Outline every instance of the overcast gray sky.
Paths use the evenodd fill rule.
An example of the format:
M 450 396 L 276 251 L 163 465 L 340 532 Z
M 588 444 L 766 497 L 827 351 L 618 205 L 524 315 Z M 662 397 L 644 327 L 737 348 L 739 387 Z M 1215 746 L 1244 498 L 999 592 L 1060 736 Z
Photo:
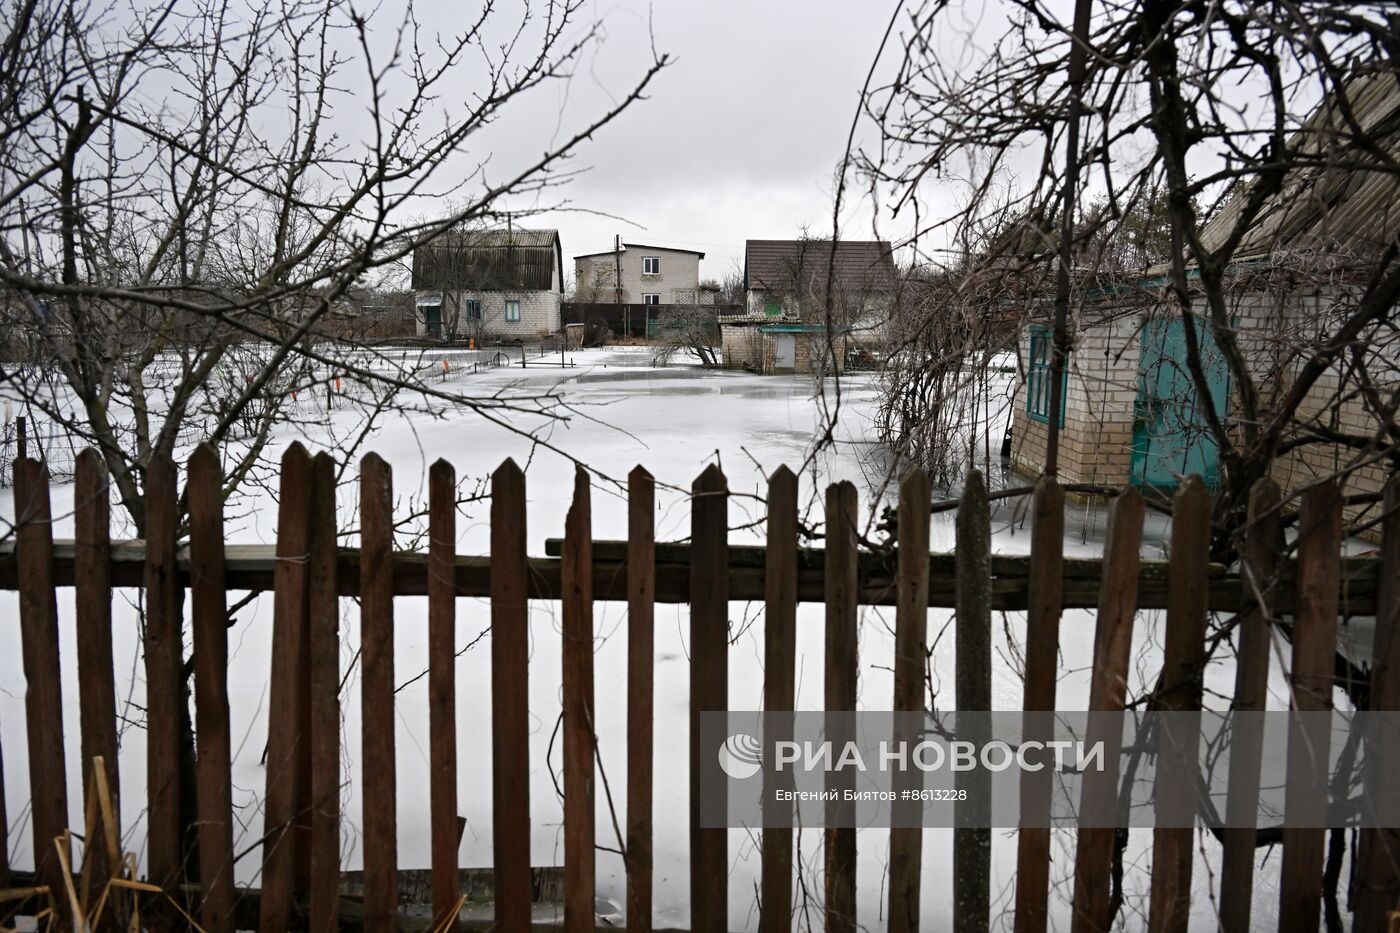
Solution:
M 702 276 L 719 278 L 741 257 L 746 238 L 794 238 L 807 226 L 814 234 L 830 232 L 834 179 L 861 88 L 895 6 L 893 0 L 863 3 L 822 0 L 602 0 L 584 9 L 602 24 L 602 38 L 570 81 L 555 84 L 519 104 L 487 138 L 493 163 L 502 167 L 539 152 L 537 142 L 558 136 L 625 93 L 650 61 L 652 44 L 675 61 L 657 78 L 647 100 L 635 104 L 582 151 L 570 168 L 589 170 L 556 194 L 575 208 L 619 215 L 631 223 L 580 213 L 554 211 L 528 220 L 525 225 L 559 227 L 570 273 L 573 255 L 610 249 L 614 233 L 635 241 L 703 250 Z M 422 25 L 450 33 L 477 4 L 443 4 L 419 10 Z M 846 214 L 842 235 L 857 239 L 871 236 L 869 203 L 858 201 Z

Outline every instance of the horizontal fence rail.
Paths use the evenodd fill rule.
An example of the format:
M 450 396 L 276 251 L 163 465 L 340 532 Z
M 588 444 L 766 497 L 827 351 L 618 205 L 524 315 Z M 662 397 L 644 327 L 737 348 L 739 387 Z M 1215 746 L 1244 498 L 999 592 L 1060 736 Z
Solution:
M 0 919 L 40 912 L 76 929 L 263 929 L 457 930 L 466 899 L 457 781 L 482 750 L 458 747 L 459 697 L 473 687 L 456 683 L 457 598 L 489 598 L 493 930 L 531 931 L 542 870 L 531 866 L 530 733 L 531 599 L 559 601 L 562 825 L 557 889 L 566 933 L 594 931 L 598 869 L 595 602 L 627 602 L 625 922 L 628 933 L 653 930 L 654 604 L 689 603 L 689 907 L 692 931 L 730 930 L 730 831 L 702 823 L 699 788 L 715 749 L 700 746 L 700 717 L 728 709 L 731 601 L 763 602 L 764 711 L 793 709 L 799 602 L 824 604 L 823 709 L 853 711 L 860 696 L 860 606 L 893 606 L 893 710 L 924 712 L 929 702 L 930 606 L 954 609 L 955 706 L 980 723 L 992 710 L 994 610 L 1027 610 L 1022 710 L 1028 736 L 1044 728 L 1056 704 L 1062 610 L 1094 609 L 1090 711 L 1125 709 L 1137 612 L 1164 608 L 1162 666 L 1152 708 L 1193 714 L 1201 710 L 1210 612 L 1224 613 L 1238 646 L 1234 709 L 1262 709 L 1273 657 L 1282 655 L 1292 710 L 1327 711 L 1334 700 L 1339 616 L 1376 616 L 1376 658 L 1366 673 L 1372 710 L 1400 707 L 1400 477 L 1387 485 L 1380 556 L 1342 558 L 1341 493 L 1327 482 L 1304 494 L 1296 556 L 1284 559 L 1277 486 L 1265 480 L 1254 491 L 1238 569 L 1209 563 L 1210 495 L 1198 478 L 1185 481 L 1174 498 L 1169 561 L 1141 560 L 1144 500 L 1131 488 L 1112 501 L 1101 560 L 1063 557 L 1064 491 L 1050 478 L 1036 485 L 1029 557 L 990 554 L 989 502 L 981 474 L 971 472 L 958 510 L 953 554 L 929 554 L 930 494 L 927 478 L 913 471 L 900 483 L 896 538 L 874 550 L 859 546 L 859 493 L 849 482 L 825 490 L 825 550 L 799 547 L 799 478 L 784 467 L 769 477 L 765 546 L 730 545 L 728 480 L 711 465 L 692 484 L 690 541 L 655 543 L 655 480 L 640 466 L 628 476 L 628 541 L 594 540 L 590 476 L 578 469 L 563 534 L 538 558 L 526 553 L 526 475 L 508 460 L 490 478 L 490 556 L 457 555 L 457 474 L 444 460 L 429 468 L 426 553 L 393 550 L 393 471 L 374 453 L 360 463 L 360 548 L 338 547 L 334 461 L 293 444 L 282 457 L 276 545 L 226 545 L 219 451 L 203 445 L 191 455 L 182 496 L 175 463 L 158 458 L 146 467 L 144 540 L 111 541 L 107 479 L 100 457 L 88 450 L 76 458 L 75 540 L 53 540 L 49 477 L 40 460 L 17 461 L 14 540 L 0 543 L 0 589 L 17 590 L 27 723 L 33 887 L 0 892 Z M 227 621 L 230 590 L 273 594 L 259 890 L 237 889 L 233 876 Z M 888 831 L 880 917 L 858 915 L 856 875 L 859 856 L 854 829 L 823 831 L 819 923 L 830 933 L 877 927 L 917 933 L 932 908 L 922 889 L 924 830 L 897 817 Z M 395 596 L 427 596 L 428 788 L 400 788 L 396 779 Z M 114 588 L 144 590 L 147 786 L 119 788 L 111 607 Z M 961 811 L 952 836 L 953 930 L 982 933 L 993 925 L 992 833 L 973 806 Z M 1120 831 L 1092 822 L 1074 831 L 1069 929 L 1089 933 L 1115 926 L 1114 855 Z M 1325 830 L 1295 829 L 1281 833 L 1279 930 L 1317 930 L 1324 898 Z M 1188 929 L 1197 838 L 1190 828 L 1153 829 L 1148 929 L 1168 933 Z M 86 826 L 69 828 L 57 588 L 74 586 Z M 1400 834 L 1362 829 L 1354 885 L 1355 930 L 1393 924 L 1400 881 Z M 1025 827 L 1018 832 L 1012 912 L 1017 933 L 1043 933 L 1050 927 L 1050 831 Z M 791 827 L 758 834 L 760 933 L 791 930 L 798 855 Z M 1256 862 L 1254 833 L 1223 833 L 1220 929 L 1247 931 Z M 402 908 L 396 812 L 411 805 L 431 814 L 431 868 L 411 885 L 431 901 L 416 918 Z M 341 866 L 341 789 L 349 771 L 360 778 L 363 869 L 352 882 Z M 1290 734 L 1285 783 L 1289 809 L 1311 805 L 1299 792 L 1322 775 L 1310 748 L 1328 736 Z M 147 809 L 146 878 L 120 849 L 118 794 L 141 796 Z M 342 683 L 340 598 L 358 597 L 362 675 L 355 686 Z M 343 690 L 360 689 L 364 761 L 343 762 Z M 1251 812 L 1260 796 L 1261 774 L 1231 759 L 1227 810 Z M 1117 757 L 1105 771 L 1084 775 L 1080 815 L 1115 806 Z M 1188 776 L 1165 768 L 1157 773 L 1156 806 L 1191 793 Z M 1368 788 L 1392 780 L 1398 754 L 1386 749 L 1364 758 Z M 1049 779 L 1028 771 L 1019 784 L 1024 808 L 1048 807 Z M 194 755 L 180 747 L 192 693 Z M 0 886 L 14 883 L 6 847 L 0 846 Z M 959 787 L 984 798 L 982 778 L 970 774 Z M 181 508 L 188 509 L 188 541 L 180 544 Z M 0 794 L 0 839 L 8 826 Z M 828 792 L 848 786 L 830 774 Z
M 226 545 L 227 589 L 270 593 L 275 587 L 276 549 L 274 545 Z M 1366 556 L 1341 559 L 1339 609 L 1342 615 L 1375 615 L 1380 584 L 1381 558 Z M 654 553 L 654 602 L 672 604 L 690 603 L 690 544 L 656 543 Z M 991 609 L 1002 611 L 1028 610 L 1033 559 L 1026 556 L 992 555 Z M 594 600 L 627 602 L 627 542 L 601 540 L 593 542 L 592 578 Z M 732 601 L 762 601 L 765 597 L 764 547 L 730 545 L 727 572 Z M 863 606 L 896 606 L 895 558 L 861 552 L 857 569 L 857 604 Z M 1062 608 L 1097 608 L 1103 560 L 1067 557 L 1063 562 Z M 113 587 L 143 587 L 146 544 L 139 540 L 112 540 L 110 565 Z M 425 553 L 397 551 L 391 554 L 393 596 L 428 595 L 428 559 Z M 1207 608 L 1213 611 L 1237 612 L 1245 591 L 1245 579 L 1218 563 L 1206 565 Z M 491 557 L 455 555 L 453 567 L 457 597 L 491 597 Z M 1167 561 L 1141 560 L 1138 572 L 1137 609 L 1167 609 L 1170 586 Z M 825 560 L 823 550 L 799 548 L 796 574 L 797 600 L 818 604 L 825 601 Z M 527 557 L 528 599 L 561 600 L 561 558 Z M 929 608 L 955 608 L 955 562 L 952 554 L 929 554 Z M 342 547 L 336 549 L 336 577 L 339 596 L 357 596 L 361 582 L 361 553 L 358 548 Z M 52 549 L 55 586 L 73 586 L 76 541 L 56 538 Z M 0 542 L 0 590 L 16 590 L 19 576 L 15 541 Z M 1279 580 L 1284 584 L 1276 610 L 1293 612 L 1296 561 L 1279 560 Z M 189 585 L 190 560 L 187 546 L 176 551 L 176 574 L 181 583 Z M 548 539 L 546 552 L 559 553 L 562 539 Z

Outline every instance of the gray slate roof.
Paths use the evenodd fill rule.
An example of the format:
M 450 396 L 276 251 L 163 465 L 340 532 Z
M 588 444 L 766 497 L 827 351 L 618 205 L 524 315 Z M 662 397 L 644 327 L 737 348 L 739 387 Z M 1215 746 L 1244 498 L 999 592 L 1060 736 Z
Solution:
M 1380 250 L 1400 236 L 1400 108 L 1400 81 L 1394 72 L 1379 72 L 1352 81 L 1346 88 L 1346 102 L 1363 136 L 1377 142 L 1382 155 L 1367 151 L 1355 141 L 1355 132 L 1336 98 L 1328 99 L 1308 119 L 1300 132 L 1305 157 L 1317 164 L 1296 168 L 1287 175 L 1282 192 L 1271 197 L 1244 235 L 1235 255 L 1236 261 L 1265 257 L 1283 250 L 1368 254 Z M 1213 250 L 1221 246 L 1237 222 L 1249 190 L 1242 185 L 1202 230 L 1202 245 Z M 1301 144 L 1297 134 L 1290 143 Z

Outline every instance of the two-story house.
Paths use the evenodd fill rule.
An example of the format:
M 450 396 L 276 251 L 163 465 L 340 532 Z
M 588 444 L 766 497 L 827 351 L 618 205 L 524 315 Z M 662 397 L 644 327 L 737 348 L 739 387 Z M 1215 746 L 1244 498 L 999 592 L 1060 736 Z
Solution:
M 705 257 L 704 252 L 623 242 L 618 250 L 575 256 L 576 291 L 580 304 L 647 304 L 656 305 L 713 303 L 713 292 L 699 287 L 699 261 Z
M 447 340 L 488 337 L 525 339 L 560 331 L 563 285 L 562 246 L 557 230 L 505 229 L 451 232 L 414 251 L 412 285 L 414 291 L 418 335 Z

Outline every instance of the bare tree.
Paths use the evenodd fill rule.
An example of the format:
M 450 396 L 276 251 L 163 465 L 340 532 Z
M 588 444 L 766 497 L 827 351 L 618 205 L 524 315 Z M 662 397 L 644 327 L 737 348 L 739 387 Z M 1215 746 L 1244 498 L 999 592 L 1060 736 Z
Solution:
M 528 94 L 568 75 L 598 36 L 580 17 L 581 0 L 527 2 L 517 18 L 488 4 L 455 36 L 422 35 L 409 5 L 394 22 L 381 7 L 373 22 L 345 0 L 243 6 L 206 0 L 73 5 L 65 0 L 18 0 L 0 14 L 0 279 L 6 325 L 0 391 L 75 444 L 99 450 L 126 518 L 138 537 L 145 529 L 144 485 L 148 463 L 202 440 L 220 445 L 228 494 L 267 478 L 265 450 L 275 426 L 292 420 L 322 421 L 346 468 L 376 419 L 391 409 L 439 416 L 464 407 L 508 427 L 512 412 L 558 413 L 554 392 L 473 397 L 425 379 L 419 353 L 378 349 L 344 317 L 363 314 L 354 294 L 362 282 L 398 276 L 415 250 L 452 230 L 489 225 L 514 197 L 538 202 L 567 177 L 560 164 L 641 95 L 666 58 L 643 63 L 631 89 L 520 165 L 497 165 L 469 147 L 481 131 L 509 117 Z M 180 770 L 184 826 L 193 826 L 193 735 L 186 702 Z M 358 429 L 332 428 L 324 410 L 343 401 L 359 408 Z
M 512 197 L 537 197 L 568 178 L 560 163 L 640 96 L 666 58 L 643 63 L 632 89 L 524 165 L 492 165 L 467 145 L 479 131 L 508 117 L 526 94 L 567 76 L 597 35 L 581 18 L 579 0 L 528 4 L 518 19 L 488 5 L 456 36 L 422 36 L 410 6 L 396 22 L 380 9 L 373 24 L 347 2 L 295 2 L 264 10 L 210 2 L 74 6 L 60 0 L 25 0 L 7 7 L 0 33 L 0 289 L 30 364 L 4 363 L 0 380 L 56 426 L 101 451 L 117 494 L 138 534 L 144 523 L 141 489 L 144 466 L 154 454 L 170 454 L 191 428 L 200 440 L 245 442 L 225 449 L 232 486 L 254 473 L 273 424 L 296 415 L 294 403 L 340 379 L 367 387 L 374 413 L 399 389 L 499 420 L 514 408 L 547 409 L 548 400 L 517 397 L 482 399 L 454 394 L 424 381 L 401 358 L 375 354 L 327 324 L 359 281 L 401 268 L 416 248 L 451 230 L 490 223 Z M 358 136 L 344 136 L 344 119 L 351 116 Z M 35 382 L 35 372 L 56 374 L 57 381 Z
M 1400 295 L 1399 227 L 1383 193 L 1369 198 L 1372 217 L 1333 217 L 1328 213 L 1350 177 L 1394 191 L 1400 178 L 1396 133 L 1373 101 L 1395 95 L 1397 43 L 1394 14 L 1384 3 L 1270 2 L 1203 10 L 1190 1 L 1146 0 L 1096 7 L 1080 49 L 1088 49 L 1079 104 L 1065 90 L 1077 43 L 1053 4 L 1017 2 L 1006 33 L 972 64 L 937 54 L 955 29 L 948 3 L 911 4 L 894 79 L 866 94 L 865 110 L 882 142 L 855 157 L 864 176 L 894 211 L 915 214 L 914 249 L 949 269 L 948 255 L 970 259 L 957 267 L 965 279 L 997 272 L 1024 241 L 1006 236 L 980 251 L 965 249 L 976 230 L 1007 209 L 1045 238 L 1038 266 L 1028 264 L 1043 303 L 1056 301 L 1055 277 L 1065 270 L 1076 316 L 1111 284 L 1134 272 L 1124 260 L 1134 238 L 1163 250 L 1160 285 L 1138 289 L 1145 310 L 1184 319 L 1190 377 L 1201 397 L 1210 397 L 1198 334 L 1208 334 L 1229 367 L 1231 415 L 1207 414 L 1207 429 L 1220 452 L 1222 480 L 1217 500 L 1217 541 L 1230 549 L 1252 485 L 1289 453 L 1312 447 L 1346 452 L 1336 471 L 1344 476 L 1379 460 L 1397 464 L 1394 303 Z M 1295 316 L 1268 333 L 1240 328 L 1241 308 L 1272 287 L 1299 297 L 1319 287 L 1330 291 L 1325 321 Z M 1351 400 L 1363 414 L 1360 429 L 1336 426 L 1338 406 Z M 950 182 L 959 190 L 957 207 L 930 212 L 931 199 L 947 203 Z M 1259 281 L 1260 256 L 1267 257 L 1270 280 Z
M 932 0 L 908 5 L 892 78 L 865 94 L 864 111 L 880 141 L 852 157 L 879 199 L 913 219 L 912 249 L 948 272 L 951 294 L 976 295 L 990 276 L 1016 287 L 996 301 L 1026 319 L 1054 320 L 1054 352 L 1047 420 L 1047 472 L 1054 474 L 1061 372 L 1083 365 L 1072 336 L 1091 318 L 1108 315 L 1178 324 L 1186 346 L 1181 360 L 1205 431 L 1220 454 L 1213 549 L 1222 560 L 1238 558 L 1249 495 L 1259 480 L 1298 466 L 1294 489 L 1332 478 L 1353 485 L 1400 469 L 1400 326 L 1400 216 L 1393 207 L 1400 192 L 1400 23 L 1391 4 L 1333 0 L 1208 4 L 1185 0 L 1079 1 L 1072 24 L 1062 20 L 1063 6 L 1037 0 L 1010 2 L 1008 24 L 1000 37 L 948 49 L 962 31 L 954 4 Z M 1391 850 L 1389 865 L 1372 864 L 1355 888 L 1358 928 L 1375 926 L 1394 900 L 1397 878 Z M 1345 839 L 1338 833 L 1324 882 L 1329 929 L 1341 929 L 1338 884 Z M 1352 531 L 1375 527 L 1377 492 L 1363 488 L 1349 496 Z M 1340 654 L 1338 684 L 1364 709 L 1368 673 Z M 1230 652 L 1237 618 L 1216 620 L 1208 647 L 1213 657 Z M 1265 616 L 1278 579 L 1246 563 Z M 1207 365 L 1217 354 L 1228 377 L 1228 397 L 1218 409 Z M 1016 220 L 1011 235 L 987 236 L 1001 216 Z M 1123 834 L 1115 878 L 1115 905 L 1121 903 Z M 1256 845 L 1273 844 L 1277 836 L 1260 831 Z
M 720 354 L 720 331 L 714 307 L 701 305 L 664 305 L 656 318 L 657 342 L 653 357 L 658 364 L 671 363 L 677 355 L 690 353 L 706 368 L 717 368 L 721 365 Z

